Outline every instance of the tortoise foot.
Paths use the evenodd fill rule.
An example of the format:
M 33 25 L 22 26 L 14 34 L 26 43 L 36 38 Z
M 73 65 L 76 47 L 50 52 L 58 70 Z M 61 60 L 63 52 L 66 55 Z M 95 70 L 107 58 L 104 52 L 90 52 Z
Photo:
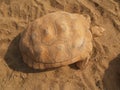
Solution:
M 85 61 L 80 61 L 76 62 L 76 64 L 77 68 L 82 70 L 86 68 L 88 64 L 88 60 L 83 60 Z

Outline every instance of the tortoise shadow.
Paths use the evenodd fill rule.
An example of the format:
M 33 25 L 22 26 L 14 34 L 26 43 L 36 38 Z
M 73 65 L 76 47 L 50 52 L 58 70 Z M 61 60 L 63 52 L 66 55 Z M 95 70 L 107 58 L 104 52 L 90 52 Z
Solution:
M 105 72 L 103 78 L 103 86 L 104 90 L 120 90 L 120 53 L 118 56 L 109 63 L 109 67 L 108 68 Z
M 53 68 L 54 69 L 43 70 L 39 70 L 28 67 L 27 64 L 24 63 L 22 59 L 21 52 L 20 54 L 19 46 L 20 34 L 14 38 L 8 47 L 7 51 L 4 57 L 4 59 L 7 64 L 12 70 L 26 73 L 35 73 L 49 71 L 55 69 Z

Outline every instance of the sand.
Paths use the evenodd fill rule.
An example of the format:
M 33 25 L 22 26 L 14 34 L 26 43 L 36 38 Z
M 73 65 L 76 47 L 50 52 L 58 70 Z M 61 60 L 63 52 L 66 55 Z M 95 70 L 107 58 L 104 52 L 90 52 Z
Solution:
M 120 1 L 118 0 L 0 0 L 0 90 L 120 90 Z M 80 70 L 75 67 L 75 64 L 58 68 L 51 70 L 42 71 L 33 69 L 28 67 L 26 64 L 24 64 L 18 47 L 20 36 L 19 34 L 26 29 L 28 24 L 37 18 L 38 18 L 48 13 L 55 12 L 53 11 L 58 11 L 60 10 L 65 11 L 73 13 L 84 14 L 86 14 L 90 16 L 92 21 L 91 26 L 93 25 L 97 25 L 102 26 L 105 30 L 103 36 L 94 39 L 94 48 L 93 53 L 88 65 L 84 70 Z

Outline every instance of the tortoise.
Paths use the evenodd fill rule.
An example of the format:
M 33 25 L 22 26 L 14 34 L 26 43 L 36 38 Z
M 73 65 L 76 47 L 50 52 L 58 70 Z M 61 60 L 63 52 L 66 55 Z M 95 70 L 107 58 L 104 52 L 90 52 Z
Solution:
M 21 36 L 19 44 L 20 51 L 23 58 L 23 61 L 29 66 L 35 69 L 49 69 L 63 66 L 71 64 L 76 63 L 77 67 L 79 68 L 88 61 L 92 51 L 93 47 L 92 40 L 93 42 L 93 36 L 99 36 L 103 31 L 103 29 L 98 26 L 93 27 L 92 31 L 91 29 L 90 31 L 90 25 L 91 21 L 89 16 L 85 15 L 78 14 L 65 12 L 63 11 L 56 11 L 58 12 L 53 12 L 43 16 L 35 20 L 29 24 L 26 30 L 21 33 Z

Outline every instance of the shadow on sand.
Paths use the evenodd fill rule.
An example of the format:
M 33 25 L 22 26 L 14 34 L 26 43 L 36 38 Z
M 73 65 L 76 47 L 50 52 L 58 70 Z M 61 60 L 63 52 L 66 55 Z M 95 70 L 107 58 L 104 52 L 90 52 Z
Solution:
M 15 37 L 13 41 L 11 42 L 5 55 L 4 59 L 10 68 L 14 70 L 14 71 L 18 71 L 26 73 L 32 73 L 43 72 L 48 71 L 53 69 L 45 70 L 36 70 L 27 66 L 24 62 L 23 63 L 22 57 L 20 53 L 19 47 L 20 33 L 19 35 Z
M 104 90 L 120 90 L 120 53 L 118 56 L 109 63 L 109 67 L 108 68 L 105 72 L 103 79 L 103 82 Z

